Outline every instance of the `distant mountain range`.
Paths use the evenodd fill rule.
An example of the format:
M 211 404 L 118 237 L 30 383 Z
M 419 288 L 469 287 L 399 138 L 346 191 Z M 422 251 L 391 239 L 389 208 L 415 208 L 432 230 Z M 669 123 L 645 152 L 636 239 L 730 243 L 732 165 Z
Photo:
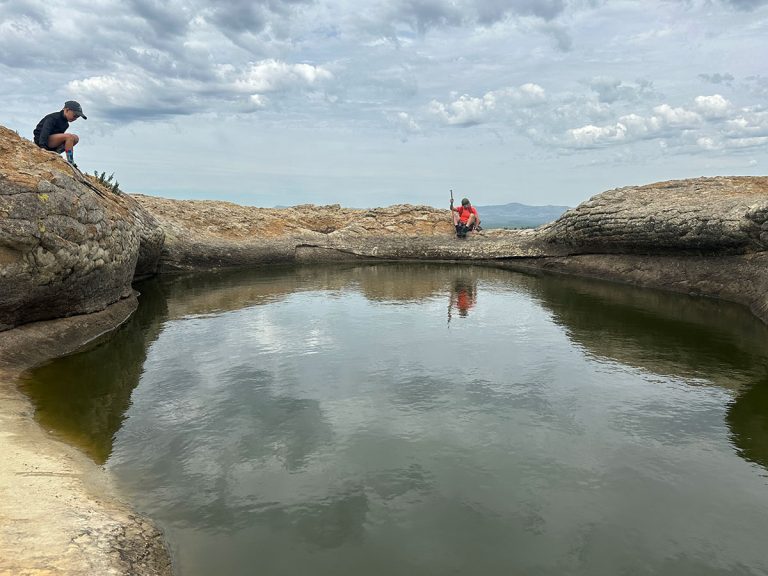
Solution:
M 502 205 L 475 206 L 480 216 L 482 228 L 534 228 L 546 223 L 554 221 L 571 207 L 565 206 L 555 206 L 551 205 L 541 206 L 533 206 L 517 203 L 511 203 Z

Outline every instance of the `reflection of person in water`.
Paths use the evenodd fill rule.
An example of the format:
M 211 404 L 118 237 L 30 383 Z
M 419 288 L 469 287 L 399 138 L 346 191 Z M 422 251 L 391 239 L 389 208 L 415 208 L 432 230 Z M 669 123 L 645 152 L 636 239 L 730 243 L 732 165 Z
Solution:
M 451 290 L 451 297 L 449 305 L 449 321 L 450 323 L 452 309 L 454 306 L 458 309 L 460 317 L 467 317 L 469 310 L 476 304 L 476 286 L 473 281 L 466 279 L 457 279 L 454 284 Z

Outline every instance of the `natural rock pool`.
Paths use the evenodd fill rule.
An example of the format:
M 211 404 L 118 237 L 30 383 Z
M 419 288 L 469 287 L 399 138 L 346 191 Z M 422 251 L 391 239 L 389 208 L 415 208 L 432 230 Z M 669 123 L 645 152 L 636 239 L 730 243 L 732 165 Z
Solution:
M 83 448 L 111 471 L 130 502 L 164 527 L 180 575 L 436 575 L 703 575 L 768 574 L 768 329 L 742 308 L 726 303 L 569 278 L 524 275 L 498 269 L 452 265 L 394 265 L 286 268 L 168 279 L 142 284 L 139 312 L 107 341 L 27 373 L 22 387 L 34 401 L 41 424 Z

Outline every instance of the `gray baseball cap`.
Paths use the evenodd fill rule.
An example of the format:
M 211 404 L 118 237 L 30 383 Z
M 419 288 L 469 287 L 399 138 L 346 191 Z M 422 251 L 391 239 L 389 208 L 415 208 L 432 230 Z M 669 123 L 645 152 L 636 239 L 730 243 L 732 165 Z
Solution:
M 64 107 L 69 109 L 75 112 L 77 116 L 87 120 L 87 116 L 83 112 L 81 105 L 76 101 L 65 101 Z

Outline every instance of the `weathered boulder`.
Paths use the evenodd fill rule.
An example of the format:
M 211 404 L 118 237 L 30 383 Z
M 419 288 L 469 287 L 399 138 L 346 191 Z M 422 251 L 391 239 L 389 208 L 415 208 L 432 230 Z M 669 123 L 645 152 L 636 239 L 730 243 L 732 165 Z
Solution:
M 97 311 L 129 295 L 135 271 L 145 275 L 156 269 L 164 233 L 151 215 L 147 213 L 129 196 L 114 193 L 99 185 L 95 178 L 85 177 L 64 162 L 57 154 L 45 151 L 0 125 L 0 295 L 0 331 L 27 322 Z
M 717 177 L 664 182 L 643 186 L 625 187 L 598 194 L 549 225 L 542 227 L 540 234 L 541 240 L 548 245 L 566 247 L 569 253 L 637 253 L 652 254 L 681 252 L 712 253 L 744 253 L 762 251 L 768 248 L 768 178 L 730 177 Z

